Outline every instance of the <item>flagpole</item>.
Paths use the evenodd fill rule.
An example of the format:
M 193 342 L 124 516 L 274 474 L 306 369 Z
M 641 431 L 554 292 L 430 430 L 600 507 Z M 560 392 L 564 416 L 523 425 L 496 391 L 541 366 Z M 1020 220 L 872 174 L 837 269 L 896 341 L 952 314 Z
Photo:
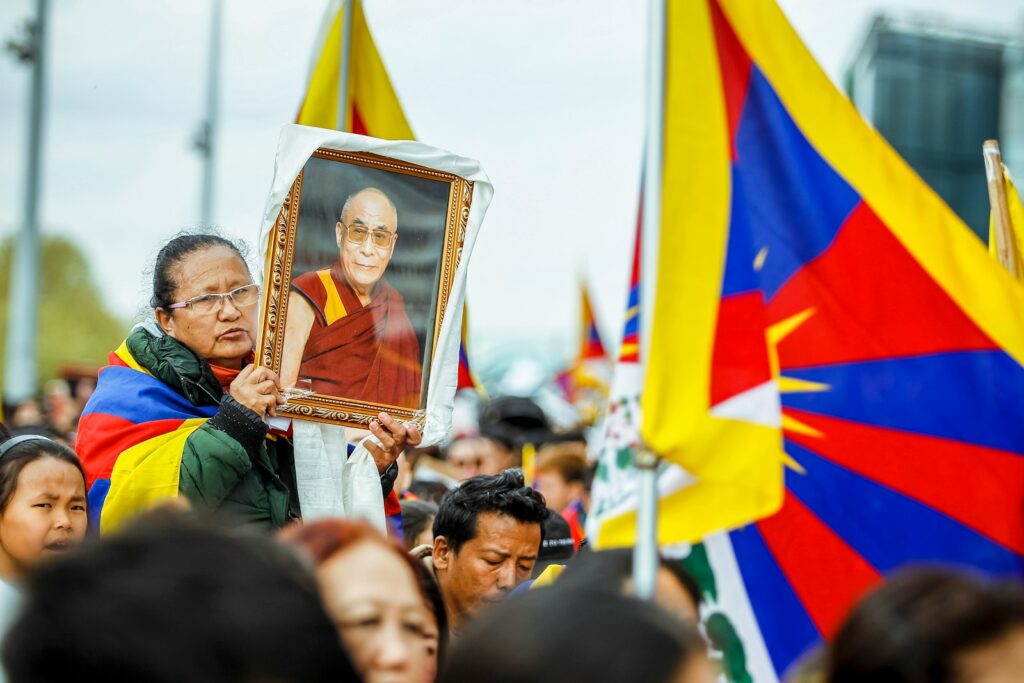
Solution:
M 200 226 L 204 231 L 212 228 L 214 221 L 213 213 L 214 197 L 216 136 L 219 116 L 219 84 L 221 48 L 222 0 L 213 0 L 211 16 L 206 103 L 206 117 L 201 129 L 197 147 L 203 158 L 203 169 L 200 210 Z
M 651 335 L 651 326 L 654 313 L 654 293 L 657 280 L 657 248 L 660 232 L 661 187 L 662 175 L 664 114 L 665 30 L 666 0 L 649 0 L 646 82 L 646 109 L 641 260 L 642 264 L 641 305 L 642 343 L 641 362 L 646 363 Z M 636 462 L 639 477 L 636 540 L 633 556 L 633 580 L 635 593 L 641 598 L 652 599 L 658 565 L 657 528 L 658 520 L 657 472 L 659 457 L 642 443 L 637 449 Z
M 983 145 L 983 153 L 994 228 L 994 236 L 996 244 L 996 252 L 1000 262 L 1004 267 L 1015 279 L 1019 279 L 1022 274 L 1016 272 L 1016 260 L 1013 254 L 1015 247 L 1012 235 L 1000 147 L 997 140 L 986 140 Z
M 359 0 L 343 0 L 342 34 L 340 48 L 338 120 L 337 129 L 343 131 L 348 130 L 346 123 L 348 111 L 348 99 L 351 47 L 352 27 L 354 12 L 354 4 Z
M 17 403 L 33 396 L 36 391 L 38 364 L 39 250 L 38 210 L 40 189 L 42 139 L 45 116 L 45 79 L 48 0 L 37 0 L 35 18 L 23 49 L 22 61 L 31 62 L 32 73 L 31 82 L 23 219 L 16 246 L 12 245 L 10 277 L 10 307 L 8 311 L 8 330 L 5 354 L 3 395 L 6 402 Z

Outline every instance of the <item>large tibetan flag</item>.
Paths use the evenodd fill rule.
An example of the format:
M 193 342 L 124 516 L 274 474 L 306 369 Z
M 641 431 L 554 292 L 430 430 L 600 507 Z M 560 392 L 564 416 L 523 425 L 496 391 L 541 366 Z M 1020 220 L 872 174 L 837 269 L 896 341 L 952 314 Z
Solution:
M 397 140 L 412 140 L 414 137 L 370 32 L 360 0 L 345 0 L 353 2 L 349 62 L 347 106 L 343 118 L 339 120 L 339 95 L 344 14 L 344 3 L 340 0 L 331 0 L 328 4 L 317 41 L 306 94 L 296 120 L 299 124 L 347 131 L 379 138 Z
M 643 407 L 643 433 L 649 444 L 699 478 L 686 492 L 703 487 L 705 467 L 720 474 L 711 461 L 744 462 L 765 478 L 764 503 L 781 461 L 767 444 L 771 401 L 778 400 L 786 456 L 785 493 L 777 513 L 729 534 L 723 561 L 738 587 L 728 598 L 758 629 L 747 653 L 780 674 L 801 654 L 834 632 L 849 607 L 888 572 L 912 562 L 967 566 L 996 575 L 1024 575 L 1024 290 L 986 254 L 985 248 L 828 81 L 775 4 L 766 0 L 679 0 L 669 3 L 664 158 L 657 292 Z M 744 490 L 754 491 L 752 477 L 739 473 Z M 764 387 L 779 387 L 777 400 Z M 764 421 L 764 436 L 751 434 Z
M 217 406 L 196 406 L 140 366 L 123 343 L 109 358 L 109 365 L 99 371 L 97 386 L 81 416 L 79 426 L 78 452 L 86 472 L 88 495 L 88 511 L 92 528 L 102 533 L 110 531 L 140 512 L 163 500 L 177 496 L 180 466 L 184 447 L 189 436 L 217 411 Z

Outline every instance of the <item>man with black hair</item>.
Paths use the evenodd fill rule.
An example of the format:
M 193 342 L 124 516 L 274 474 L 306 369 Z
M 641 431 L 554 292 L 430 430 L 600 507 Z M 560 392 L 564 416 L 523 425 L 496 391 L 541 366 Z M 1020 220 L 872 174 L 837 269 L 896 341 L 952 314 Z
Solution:
M 432 564 L 445 604 L 452 630 L 457 631 L 468 615 L 487 604 L 501 600 L 518 585 L 530 578 L 542 541 L 542 524 L 547 514 L 543 496 L 525 484 L 521 470 L 508 470 L 497 475 L 473 477 L 445 496 L 433 524 L 434 539 Z

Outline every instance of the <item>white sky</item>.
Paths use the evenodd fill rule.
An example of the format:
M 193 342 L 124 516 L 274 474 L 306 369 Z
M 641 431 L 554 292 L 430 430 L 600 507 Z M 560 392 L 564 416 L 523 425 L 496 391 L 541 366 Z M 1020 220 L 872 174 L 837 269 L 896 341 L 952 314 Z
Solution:
M 619 336 L 636 204 L 641 140 L 645 1 L 567 0 L 449 0 L 443 3 L 406 0 L 365 0 L 371 28 L 418 139 L 482 161 L 497 189 L 471 263 L 469 296 L 475 354 L 488 355 L 518 345 L 569 357 L 578 325 L 576 278 L 587 277 L 607 342 Z M 143 272 L 167 237 L 198 222 L 201 166 L 189 143 L 203 115 L 210 4 L 199 0 L 51 0 L 49 73 L 41 215 L 45 232 L 69 235 L 87 253 L 110 308 L 130 318 L 146 300 Z M 271 175 L 279 127 L 295 118 L 325 0 L 226 0 L 216 219 L 224 233 L 254 242 Z M 1024 0 L 780 0 L 781 7 L 835 82 L 878 11 L 939 17 L 956 26 L 1024 36 Z M 0 57 L 0 235 L 10 234 L 21 219 L 29 73 L 5 54 Z M 0 41 L 7 40 L 34 10 L 33 0 L 4 0 L 0 5 Z

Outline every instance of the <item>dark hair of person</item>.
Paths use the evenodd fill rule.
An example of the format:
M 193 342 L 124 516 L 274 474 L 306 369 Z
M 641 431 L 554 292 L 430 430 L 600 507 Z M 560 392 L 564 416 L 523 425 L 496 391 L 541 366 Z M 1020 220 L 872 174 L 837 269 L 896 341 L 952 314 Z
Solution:
M 865 597 L 853 609 L 836 634 L 828 655 L 826 680 L 830 683 L 869 681 L 884 683 L 952 683 L 958 679 L 956 658 L 968 651 L 999 639 L 1015 629 L 1024 627 L 1024 590 L 1015 585 L 989 582 L 972 576 L 939 569 L 914 569 L 897 574 Z
M 1 419 L 0 421 L 0 444 L 9 439 L 11 435 L 6 426 Z
M 163 309 L 175 302 L 174 296 L 178 286 L 174 271 L 189 255 L 213 247 L 224 247 L 234 252 L 248 269 L 242 250 L 239 245 L 221 236 L 205 233 L 192 233 L 184 232 L 175 236 L 162 247 L 158 253 L 153 269 L 153 290 L 149 305 L 154 309 Z
M 419 537 L 425 529 L 432 526 L 432 522 L 438 511 L 438 506 L 432 502 L 419 500 L 403 500 L 401 504 L 402 530 L 404 543 L 407 550 L 411 550 Z
M 85 473 L 77 456 L 71 448 L 59 442 L 41 437 L 27 440 L 9 447 L 0 458 L 0 512 L 4 511 L 14 495 L 21 472 L 29 463 L 49 457 L 67 463 L 76 468 L 81 475 L 84 483 L 86 479 Z
M 704 657 L 707 647 L 694 624 L 679 621 L 653 604 L 611 592 L 578 587 L 567 588 L 556 583 L 552 586 L 531 590 L 496 605 L 462 630 L 441 677 L 442 683 L 469 683 L 479 681 L 494 683 L 590 683 L 594 681 L 639 681 L 658 683 L 674 680 L 693 657 Z
M 629 547 L 604 550 L 578 553 L 568 565 L 559 580 L 567 585 L 590 585 L 621 592 L 632 578 L 633 552 Z M 694 609 L 698 612 L 701 601 L 701 591 L 695 579 L 685 570 L 680 562 L 659 556 L 659 566 L 670 572 L 693 602 Z
M 547 509 L 542 494 L 525 485 L 523 473 L 515 468 L 496 475 L 481 475 L 466 480 L 457 488 L 449 492 L 442 501 L 434 521 L 433 530 L 434 537 L 444 536 L 453 552 L 457 554 L 463 545 L 477 536 L 477 517 L 482 513 L 495 513 L 508 516 L 521 523 L 542 525 L 547 515 Z
M 294 553 L 267 537 L 235 535 L 202 525 L 185 513 L 163 509 L 140 518 L 120 532 L 37 568 L 27 580 L 22 612 L 4 639 L 2 657 L 10 683 L 68 680 L 116 680 L 161 683 L 188 681 L 195 683 L 275 681 L 281 683 L 359 681 L 342 647 L 336 629 L 320 603 L 311 575 Z
M 408 491 L 422 501 L 433 503 L 439 505 L 444 496 L 451 490 L 447 484 L 438 481 L 420 480 L 413 480 L 409 486 Z

